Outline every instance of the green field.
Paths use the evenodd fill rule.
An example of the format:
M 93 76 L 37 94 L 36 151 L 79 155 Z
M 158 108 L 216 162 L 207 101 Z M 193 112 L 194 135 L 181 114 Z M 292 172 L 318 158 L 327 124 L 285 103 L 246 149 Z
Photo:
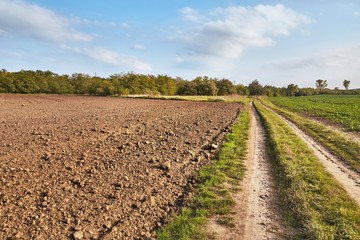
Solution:
M 348 131 L 360 131 L 360 96 L 358 95 L 354 96 L 354 95 L 347 96 L 343 95 L 318 95 L 316 96 L 286 97 L 276 97 L 270 98 L 271 102 L 278 106 L 288 108 L 286 109 L 304 114 L 308 116 L 321 117 L 328 119 L 335 124 L 339 124 L 344 127 Z

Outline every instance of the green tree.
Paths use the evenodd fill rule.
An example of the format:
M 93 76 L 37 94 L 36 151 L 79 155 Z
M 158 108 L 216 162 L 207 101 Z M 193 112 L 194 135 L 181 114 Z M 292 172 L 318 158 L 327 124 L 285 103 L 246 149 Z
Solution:
M 223 79 L 216 82 L 216 83 L 218 90 L 217 95 L 230 95 L 234 93 L 235 91 L 234 85 L 233 84 L 230 80 L 226 79 Z
M 217 95 L 218 89 L 216 83 L 216 79 L 212 79 L 206 76 L 202 77 L 198 77 L 193 80 L 193 81 L 196 85 L 197 94 L 200 95 L 209 96 L 213 96 Z
M 289 84 L 286 89 L 286 96 L 295 96 L 299 91 L 298 85 L 293 84 Z
M 3 93 L 15 93 L 17 89 L 14 83 L 14 81 L 11 76 L 0 76 L 0 92 Z
M 322 91 L 326 88 L 328 84 L 327 85 L 327 80 L 318 79 L 315 84 L 317 89 L 321 91 Z
M 249 94 L 252 95 L 261 95 L 265 94 L 265 91 L 263 86 L 259 83 L 257 79 L 253 81 L 249 84 L 248 88 L 249 86 Z
M 185 81 L 181 83 L 178 83 L 178 87 L 177 92 L 178 95 L 197 95 L 197 88 L 196 90 L 197 84 L 194 82 Z
M 248 87 L 241 84 L 239 84 L 235 86 L 236 92 L 237 94 L 246 96 L 249 95 L 249 91 Z
M 277 88 L 275 86 L 265 85 L 264 87 L 264 91 L 267 96 L 271 97 L 275 95 L 275 92 Z
M 72 86 L 73 84 L 75 91 L 76 94 L 90 94 L 92 86 L 92 83 L 91 78 L 89 75 L 81 73 L 73 73 L 69 79 Z
M 343 82 L 343 86 L 344 86 L 347 91 L 348 89 L 350 84 L 350 80 L 344 80 Z
M 176 92 L 176 84 L 174 80 L 174 79 L 167 75 L 158 75 L 155 80 L 157 88 L 157 91 L 161 93 L 163 95 L 174 95 Z

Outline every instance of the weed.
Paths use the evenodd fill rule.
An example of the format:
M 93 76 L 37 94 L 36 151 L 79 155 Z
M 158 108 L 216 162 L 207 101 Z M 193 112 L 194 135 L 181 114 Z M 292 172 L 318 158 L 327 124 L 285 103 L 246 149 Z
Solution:
M 231 133 L 226 136 L 225 141 L 219 152 L 218 157 L 213 160 L 213 164 L 207 166 L 201 169 L 197 175 L 196 178 L 199 183 L 195 191 L 195 195 L 189 204 L 190 207 L 182 210 L 178 215 L 173 217 L 166 225 L 165 227 L 157 231 L 157 238 L 162 240 L 169 239 L 211 239 L 212 237 L 205 230 L 205 225 L 210 217 L 214 215 L 220 215 L 220 222 L 228 226 L 233 226 L 232 218 L 228 216 L 231 212 L 234 201 L 231 196 L 230 191 L 233 189 L 227 185 L 235 186 L 243 178 L 244 172 L 244 166 L 242 162 L 246 155 L 246 150 L 249 128 L 249 113 L 248 104 L 246 104 L 246 109 L 240 115 L 237 122 L 234 126 Z

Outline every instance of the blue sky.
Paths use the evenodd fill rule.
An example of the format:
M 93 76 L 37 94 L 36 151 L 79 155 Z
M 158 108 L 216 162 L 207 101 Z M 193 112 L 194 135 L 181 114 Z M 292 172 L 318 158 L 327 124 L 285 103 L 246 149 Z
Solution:
M 342 82 L 345 78 L 351 81 L 350 88 L 360 88 L 360 0 L 305 0 L 253 1 L 227 0 L 217 1 L 199 0 L 195 1 L 183 0 L 136 0 L 130 1 L 102 0 L 65 0 L 59 1 L 31 0 L 0 0 L 0 67 L 12 72 L 23 69 L 42 70 L 49 70 L 60 74 L 85 73 L 92 75 L 96 74 L 105 77 L 112 74 L 131 71 L 147 74 L 167 74 L 171 76 L 179 76 L 190 80 L 200 75 L 227 79 L 247 85 L 254 79 L 258 79 L 262 85 L 286 86 L 292 82 L 302 87 L 314 87 L 316 79 L 327 79 L 330 88 L 338 87 L 343 88 Z

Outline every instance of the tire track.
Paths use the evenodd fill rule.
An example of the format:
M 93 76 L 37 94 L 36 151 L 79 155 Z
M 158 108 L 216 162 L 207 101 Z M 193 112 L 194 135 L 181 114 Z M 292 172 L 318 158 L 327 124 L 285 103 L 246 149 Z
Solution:
M 320 144 L 318 143 L 310 136 L 297 127 L 296 125 L 266 106 L 262 103 L 261 103 L 264 107 L 273 112 L 283 119 L 296 133 L 303 141 L 307 144 L 330 174 L 341 184 L 351 197 L 360 205 L 360 175 L 356 172 L 348 167 L 339 159 L 331 153 L 325 148 Z
M 218 239 L 227 240 L 243 239 L 246 240 L 250 239 L 254 240 L 275 239 L 280 239 L 284 232 L 283 222 L 279 214 L 279 208 L 276 204 L 278 201 L 278 194 L 275 188 L 270 162 L 266 146 L 266 136 L 264 128 L 261 124 L 259 116 L 251 103 L 251 120 L 248 158 L 244 162 L 246 166 L 246 173 L 241 185 L 241 190 L 233 196 L 236 204 L 233 210 L 235 213 L 234 219 L 235 227 L 231 228 L 226 228 L 217 224 L 216 219 L 212 219 L 209 225 L 209 229 L 217 235 Z

